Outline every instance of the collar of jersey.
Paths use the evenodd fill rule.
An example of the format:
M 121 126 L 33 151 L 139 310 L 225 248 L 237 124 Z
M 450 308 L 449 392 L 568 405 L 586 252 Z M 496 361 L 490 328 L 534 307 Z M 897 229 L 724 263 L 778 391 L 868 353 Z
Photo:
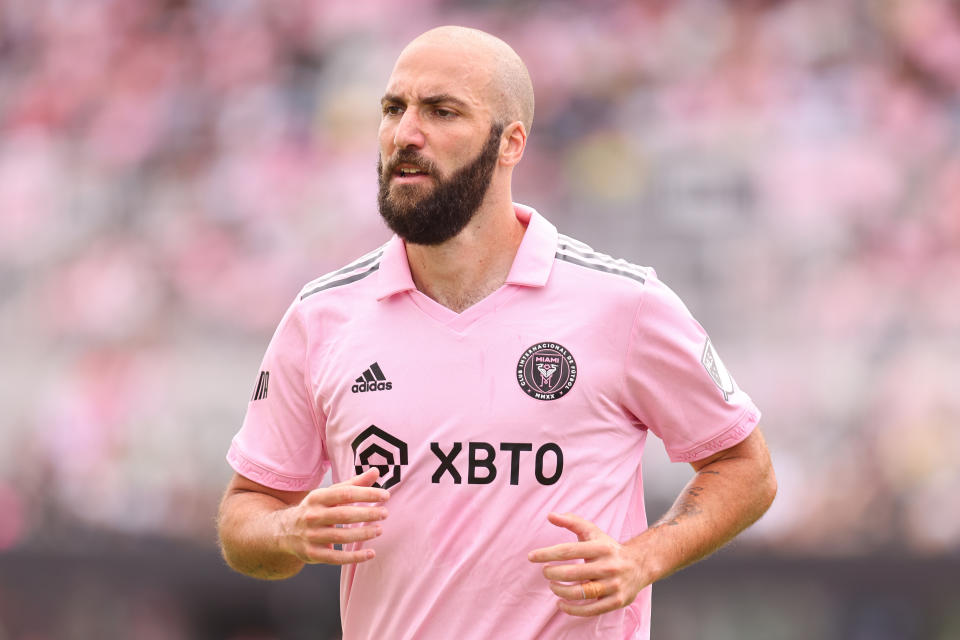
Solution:
M 514 202 L 514 208 L 517 218 L 527 227 L 511 268 L 506 280 L 506 284 L 534 287 L 541 287 L 546 284 L 554 261 L 558 237 L 557 229 L 534 209 Z M 381 300 L 401 292 L 412 290 L 416 288 L 411 275 L 403 241 L 395 234 L 388 243 L 381 258 L 377 278 L 377 299 Z

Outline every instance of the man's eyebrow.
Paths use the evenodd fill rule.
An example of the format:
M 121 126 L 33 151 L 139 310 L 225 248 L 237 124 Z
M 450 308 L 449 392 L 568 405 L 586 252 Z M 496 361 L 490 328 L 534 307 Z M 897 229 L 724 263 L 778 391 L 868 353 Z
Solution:
M 428 96 L 421 99 L 421 103 L 429 105 L 444 104 L 448 104 L 462 108 L 466 108 L 467 106 L 466 102 L 450 94 L 437 94 L 432 96 Z
M 451 94 L 444 93 L 424 97 L 419 102 L 426 105 L 449 104 L 465 110 L 468 106 L 467 103 L 459 98 Z M 398 104 L 405 105 L 407 101 L 398 95 L 394 94 L 385 94 L 381 99 L 381 105 L 392 104 Z

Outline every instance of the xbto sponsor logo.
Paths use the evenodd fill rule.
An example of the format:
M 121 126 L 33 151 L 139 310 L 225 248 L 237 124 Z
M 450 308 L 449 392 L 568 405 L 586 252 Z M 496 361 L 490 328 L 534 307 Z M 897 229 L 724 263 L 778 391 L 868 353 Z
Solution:
M 370 425 L 352 441 L 351 446 L 354 453 L 355 473 L 360 474 L 372 467 L 377 467 L 380 476 L 378 482 L 374 486 L 385 489 L 390 488 L 401 481 L 401 467 L 408 464 L 408 447 L 406 443 L 374 425 Z
M 497 449 L 491 444 L 486 442 L 468 442 L 467 484 L 490 484 L 497 478 L 498 468 L 495 463 Z M 538 448 L 535 455 L 534 474 L 538 483 L 546 486 L 555 484 L 561 477 L 563 469 L 563 451 L 556 443 L 548 442 Z M 449 474 L 454 484 L 461 484 L 462 476 L 453 462 L 464 448 L 462 442 L 454 442 L 449 451 L 445 453 L 437 442 L 431 442 L 431 450 L 438 459 L 439 464 L 431 479 L 432 483 L 439 484 L 445 474 Z M 520 481 L 521 454 L 533 450 L 533 443 L 509 442 L 500 442 L 499 451 L 510 453 L 510 485 L 518 485 Z M 553 458 L 548 463 L 547 458 Z
M 534 444 L 527 442 L 502 442 L 497 446 L 491 443 L 479 441 L 468 441 L 466 445 L 466 485 L 483 485 L 492 483 L 508 469 L 502 462 L 500 467 L 496 464 L 497 452 L 509 454 L 509 485 L 519 485 L 524 477 L 529 481 L 530 471 L 522 472 L 522 468 L 532 466 L 533 476 L 539 485 L 548 486 L 557 483 L 562 476 L 564 465 L 563 451 L 557 443 L 549 442 L 539 445 L 534 454 Z M 375 466 L 381 475 L 375 486 L 387 489 L 401 482 L 401 469 L 408 464 L 408 445 L 404 441 L 374 425 L 370 425 L 352 441 L 355 471 L 358 475 Z M 465 483 L 459 467 L 455 464 L 464 447 L 464 442 L 453 442 L 446 452 L 439 442 L 431 442 L 429 449 L 439 463 L 431 477 L 432 484 L 440 484 L 446 475 L 455 486 Z

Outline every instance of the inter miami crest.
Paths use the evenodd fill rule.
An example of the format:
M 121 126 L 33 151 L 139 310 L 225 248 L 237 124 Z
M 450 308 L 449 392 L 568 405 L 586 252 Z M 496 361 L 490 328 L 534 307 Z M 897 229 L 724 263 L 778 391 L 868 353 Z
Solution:
M 567 393 L 575 383 L 577 374 L 577 366 L 573 357 L 564 346 L 552 342 L 543 342 L 531 346 L 521 355 L 517 367 L 517 379 L 522 390 L 528 395 L 536 399 L 545 401 L 558 399 Z
M 401 481 L 401 467 L 408 464 L 408 448 L 405 442 L 374 425 L 370 425 L 352 441 L 351 446 L 354 453 L 355 473 L 360 474 L 373 467 L 378 468 L 380 478 L 373 486 L 387 490 Z

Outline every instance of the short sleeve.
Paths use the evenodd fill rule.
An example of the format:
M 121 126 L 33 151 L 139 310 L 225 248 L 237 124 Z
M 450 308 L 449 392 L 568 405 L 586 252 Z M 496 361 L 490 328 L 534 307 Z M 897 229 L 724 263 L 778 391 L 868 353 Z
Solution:
M 307 333 L 296 302 L 287 311 L 269 344 L 258 375 L 241 429 L 233 439 L 226 458 L 236 472 L 256 482 L 276 489 L 294 491 L 311 490 L 319 485 L 329 465 L 322 436 L 323 430 L 309 388 L 309 377 L 306 370 L 307 352 Z
M 705 330 L 693 317 L 678 296 L 652 273 L 645 283 L 631 333 L 625 364 L 624 405 L 639 421 L 663 440 L 667 453 L 673 461 L 693 462 L 732 446 L 746 438 L 759 421 L 760 413 L 748 395 L 738 387 L 720 359 Z

